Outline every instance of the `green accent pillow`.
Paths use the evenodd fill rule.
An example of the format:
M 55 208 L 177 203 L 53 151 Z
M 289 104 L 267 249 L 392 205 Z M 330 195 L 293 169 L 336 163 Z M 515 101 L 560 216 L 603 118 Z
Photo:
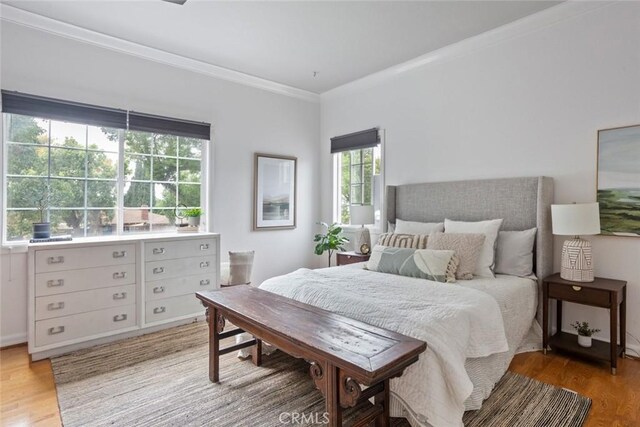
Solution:
M 373 249 L 367 265 L 368 270 L 417 278 L 425 279 L 438 282 L 446 282 L 450 283 L 455 282 L 455 274 L 459 261 L 454 250 L 441 250 L 419 249 L 388 247 L 377 245 Z

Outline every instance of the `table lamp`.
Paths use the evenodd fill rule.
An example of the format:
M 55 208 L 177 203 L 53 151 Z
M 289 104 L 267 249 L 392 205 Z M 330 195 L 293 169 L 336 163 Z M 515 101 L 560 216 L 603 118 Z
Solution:
M 593 235 L 600 234 L 599 203 L 585 203 L 577 204 L 551 205 L 552 217 L 552 231 L 554 235 L 564 235 L 575 236 L 571 239 L 565 240 L 562 250 L 560 277 L 566 280 L 578 282 L 590 282 L 594 281 L 592 250 L 590 242 L 579 237 L 581 235 Z
M 361 254 L 363 253 L 362 249 L 365 244 L 366 248 L 370 249 L 371 243 L 369 229 L 364 226 L 367 224 L 374 224 L 374 210 L 373 206 L 368 205 L 350 205 L 350 225 L 361 225 L 362 227 L 356 230 L 354 234 L 354 249 L 356 253 Z

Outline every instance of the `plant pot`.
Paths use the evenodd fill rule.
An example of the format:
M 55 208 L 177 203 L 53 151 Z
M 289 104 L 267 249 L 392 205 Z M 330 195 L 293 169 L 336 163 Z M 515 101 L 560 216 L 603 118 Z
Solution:
M 45 239 L 50 238 L 51 234 L 51 230 L 50 223 L 46 222 L 42 223 L 33 223 L 33 238 L 36 239 Z
M 588 348 L 592 347 L 592 337 L 590 336 L 586 336 L 578 335 L 578 344 L 582 347 Z
M 200 217 L 188 217 L 188 220 L 189 226 L 195 227 L 199 227 L 200 223 Z

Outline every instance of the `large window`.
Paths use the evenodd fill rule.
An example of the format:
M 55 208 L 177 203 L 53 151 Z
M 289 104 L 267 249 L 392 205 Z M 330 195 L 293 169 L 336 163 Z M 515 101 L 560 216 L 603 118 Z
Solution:
M 350 206 L 355 205 L 373 206 L 375 215 L 375 225 L 380 226 L 382 195 L 382 165 L 381 146 L 378 141 L 376 132 L 375 143 L 357 141 L 353 144 L 345 144 L 342 140 L 343 146 L 336 149 L 332 139 L 334 155 L 335 180 L 336 184 L 335 193 L 335 220 L 342 224 L 350 224 Z M 348 145 L 355 145 L 355 149 L 345 149 L 343 147 L 352 148 Z M 357 147 L 358 143 L 369 146 Z
M 26 240 L 32 236 L 32 222 L 51 222 L 52 235 L 71 235 L 75 237 L 96 236 L 137 232 L 174 230 L 176 205 L 184 205 L 189 209 L 203 206 L 202 180 L 204 167 L 203 158 L 207 140 L 161 132 L 129 130 L 6 112 L 3 116 L 4 182 L 4 241 Z

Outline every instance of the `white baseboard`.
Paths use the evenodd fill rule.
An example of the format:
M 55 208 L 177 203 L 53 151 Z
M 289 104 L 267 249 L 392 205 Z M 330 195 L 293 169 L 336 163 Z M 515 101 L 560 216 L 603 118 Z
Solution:
M 0 339 L 0 348 L 14 345 L 19 344 L 26 343 L 27 341 L 27 334 L 25 333 L 19 333 L 21 334 L 16 334 L 1 336 Z

